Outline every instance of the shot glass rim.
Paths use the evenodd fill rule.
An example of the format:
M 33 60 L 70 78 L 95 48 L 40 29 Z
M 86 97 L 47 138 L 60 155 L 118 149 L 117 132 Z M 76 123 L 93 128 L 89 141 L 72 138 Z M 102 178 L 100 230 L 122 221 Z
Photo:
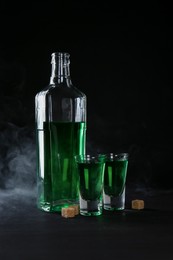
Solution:
M 106 153 L 106 159 L 109 160 L 107 159 L 112 160 L 128 160 L 129 154 L 130 153 L 124 152 L 117 153 L 115 152 L 109 152 L 111 153 Z
M 83 154 L 75 155 L 75 160 L 76 162 L 85 163 L 90 163 L 105 162 L 106 160 L 106 154 L 102 153 L 95 154 L 85 153 L 87 154 Z

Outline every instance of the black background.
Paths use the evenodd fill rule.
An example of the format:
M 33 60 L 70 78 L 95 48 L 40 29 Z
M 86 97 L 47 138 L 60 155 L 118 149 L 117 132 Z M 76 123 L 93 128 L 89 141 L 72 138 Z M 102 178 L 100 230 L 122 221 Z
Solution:
M 171 7 L 167 2 L 152 1 L 148 4 L 124 3 L 114 5 L 107 2 L 97 4 L 87 1 L 66 3 L 66 1 L 44 2 L 39 1 L 18 3 L 14 2 L 1 1 L 0 12 L 0 150 L 0 188 L 4 190 L 15 187 L 32 187 L 35 182 L 36 169 L 35 149 L 35 132 L 34 103 L 35 94 L 46 86 L 49 82 L 51 66 L 50 61 L 52 52 L 59 51 L 65 51 L 70 53 L 71 63 L 71 75 L 73 84 L 87 95 L 88 107 L 87 150 L 92 151 L 110 152 L 117 151 L 129 152 L 128 184 L 135 189 L 162 189 L 169 190 L 173 188 L 172 182 L 170 181 L 173 169 L 172 162 L 173 139 L 172 96 L 172 21 Z
M 172 13 L 171 3 L 164 1 L 134 2 L 130 1 L 117 3 L 106 1 L 97 3 L 86 1 L 58 1 L 28 1 L 18 2 L 0 1 L 0 8 L 0 259 L 42 259 L 105 259 L 112 258 L 120 260 L 129 259 L 161 259 L 172 260 L 173 209 L 172 158 L 173 143 L 172 94 Z M 36 161 L 34 99 L 36 93 L 45 87 L 49 83 L 51 66 L 50 61 L 51 53 L 57 51 L 68 51 L 71 56 L 71 75 L 73 84 L 87 95 L 88 103 L 87 145 L 88 151 L 120 151 L 129 152 L 129 161 L 126 190 L 126 209 L 121 212 L 110 212 L 104 210 L 102 215 L 97 217 L 84 217 L 79 215 L 71 219 L 62 218 L 60 214 L 51 214 L 38 210 L 36 206 Z M 144 210 L 131 210 L 131 200 L 136 199 L 144 199 L 145 206 Z

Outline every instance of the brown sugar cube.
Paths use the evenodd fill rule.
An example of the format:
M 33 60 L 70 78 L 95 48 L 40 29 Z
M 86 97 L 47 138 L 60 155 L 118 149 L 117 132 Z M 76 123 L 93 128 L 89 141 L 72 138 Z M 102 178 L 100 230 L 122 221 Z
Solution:
M 132 209 L 140 209 L 138 210 L 143 209 L 144 209 L 144 201 L 143 200 L 135 199 L 137 200 L 132 200 Z
M 75 217 L 75 209 L 71 207 L 66 207 L 68 208 L 62 208 L 61 211 L 61 216 L 66 218 L 70 218 Z
M 78 215 L 79 213 L 79 205 L 75 204 L 77 205 L 71 205 L 68 207 L 73 208 L 75 209 L 75 215 Z

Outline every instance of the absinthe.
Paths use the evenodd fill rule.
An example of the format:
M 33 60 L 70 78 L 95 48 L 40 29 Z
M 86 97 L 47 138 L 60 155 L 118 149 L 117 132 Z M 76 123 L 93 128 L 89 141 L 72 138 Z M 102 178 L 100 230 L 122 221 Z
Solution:
M 68 205 L 78 203 L 78 176 L 74 156 L 78 154 L 85 154 L 86 136 L 86 122 L 44 122 L 43 126 L 43 130 L 37 130 L 38 164 L 38 194 L 39 194 L 37 203 L 39 208 L 46 211 L 61 211 L 61 208 Z
M 51 54 L 52 58 L 51 60 L 52 68 L 50 82 L 48 86 L 37 94 L 35 100 L 35 105 L 37 136 L 37 204 L 38 208 L 48 212 L 61 211 L 61 208 L 78 202 L 78 177 L 74 155 L 85 153 L 86 137 L 86 95 L 73 86 L 70 75 L 70 56 L 68 53 L 56 52 Z

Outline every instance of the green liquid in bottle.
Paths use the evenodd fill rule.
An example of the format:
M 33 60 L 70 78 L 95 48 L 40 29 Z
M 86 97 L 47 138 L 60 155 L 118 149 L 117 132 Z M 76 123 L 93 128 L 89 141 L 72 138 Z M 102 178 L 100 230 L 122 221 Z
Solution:
M 78 203 L 78 176 L 74 156 L 78 154 L 85 154 L 86 130 L 86 123 L 82 122 L 61 122 L 44 122 L 44 130 L 38 130 L 38 198 L 38 207 L 46 211 L 60 211 L 62 207 L 67 206 L 71 204 Z

